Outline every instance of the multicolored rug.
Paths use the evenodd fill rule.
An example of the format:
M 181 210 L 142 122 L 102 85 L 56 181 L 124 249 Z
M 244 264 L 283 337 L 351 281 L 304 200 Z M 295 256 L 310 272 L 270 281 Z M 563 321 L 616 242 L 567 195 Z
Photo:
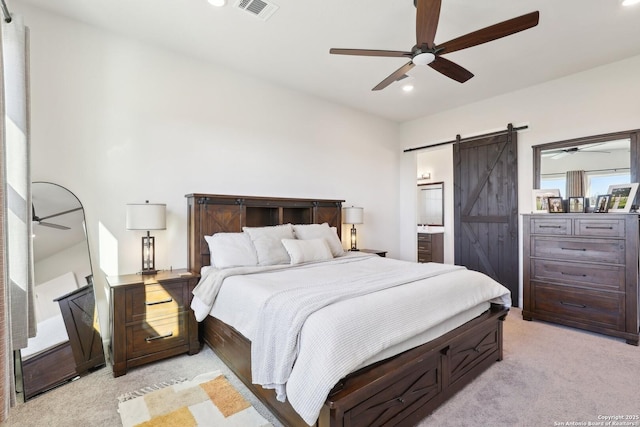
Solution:
M 220 371 L 215 371 L 197 376 L 192 381 L 176 381 L 146 388 L 134 393 L 129 393 L 121 397 L 118 409 L 124 427 L 192 427 L 201 426 L 244 427 L 254 427 L 272 426 L 255 409 L 228 381 Z

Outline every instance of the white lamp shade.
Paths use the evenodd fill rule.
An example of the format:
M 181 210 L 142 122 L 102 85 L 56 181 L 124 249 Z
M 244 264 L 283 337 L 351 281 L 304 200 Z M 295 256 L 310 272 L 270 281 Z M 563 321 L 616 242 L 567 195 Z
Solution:
M 348 224 L 363 224 L 363 208 L 359 207 L 349 207 L 344 209 L 344 216 L 343 223 Z
M 142 204 L 126 204 L 126 229 L 131 230 L 162 230 L 166 229 L 166 204 L 155 204 L 146 203 Z

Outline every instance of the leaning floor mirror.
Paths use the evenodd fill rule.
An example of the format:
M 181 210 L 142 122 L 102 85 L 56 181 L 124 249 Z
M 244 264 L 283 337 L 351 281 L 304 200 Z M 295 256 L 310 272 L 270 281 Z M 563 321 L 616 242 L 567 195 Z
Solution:
M 74 194 L 62 186 L 46 182 L 33 182 L 32 187 L 32 207 L 35 309 L 37 324 L 36 336 L 29 339 L 28 346 L 20 351 L 22 389 L 26 400 L 59 386 L 87 372 L 104 366 L 105 361 L 100 333 L 97 323 L 91 265 L 82 204 Z

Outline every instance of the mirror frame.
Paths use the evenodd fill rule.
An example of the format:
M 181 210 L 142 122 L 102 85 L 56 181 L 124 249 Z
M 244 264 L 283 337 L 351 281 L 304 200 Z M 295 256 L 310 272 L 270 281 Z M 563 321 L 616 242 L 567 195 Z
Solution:
M 439 224 L 430 223 L 424 224 L 418 223 L 419 227 L 420 225 L 435 226 L 440 226 L 438 227 L 444 226 L 444 211 L 445 207 L 444 198 L 444 181 L 434 182 L 417 184 L 417 188 L 420 192 L 421 187 L 432 186 L 439 186 L 441 191 L 441 220 Z
M 638 182 L 638 171 L 640 166 L 639 151 L 640 129 L 625 131 L 584 137 L 532 146 L 533 152 L 533 185 L 535 190 L 540 188 L 541 155 L 541 151 L 551 149 L 560 149 L 562 148 L 608 141 L 619 139 L 629 138 L 630 142 L 630 176 L 631 182 Z M 633 204 L 638 204 L 635 200 Z

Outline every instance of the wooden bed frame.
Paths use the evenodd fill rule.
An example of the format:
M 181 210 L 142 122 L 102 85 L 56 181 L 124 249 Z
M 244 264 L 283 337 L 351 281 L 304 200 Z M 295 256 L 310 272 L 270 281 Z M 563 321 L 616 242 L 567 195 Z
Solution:
M 494 305 L 488 311 L 457 328 L 425 344 L 350 374 L 337 383 L 328 396 L 316 425 L 318 427 L 398 425 L 414 425 L 494 363 L 502 359 L 503 346 L 502 323 L 509 311 L 506 307 Z M 288 223 L 328 223 L 341 231 L 341 200 L 294 199 L 197 194 L 188 194 L 189 269 L 199 273 L 202 266 L 209 265 L 209 251 L 204 236 L 222 232 L 240 232 L 243 226 L 267 226 Z M 288 404 L 276 401 L 274 392 L 253 384 L 251 380 L 250 341 L 229 325 L 209 316 L 201 325 L 201 337 L 244 383 L 273 413 L 286 426 L 308 426 Z

